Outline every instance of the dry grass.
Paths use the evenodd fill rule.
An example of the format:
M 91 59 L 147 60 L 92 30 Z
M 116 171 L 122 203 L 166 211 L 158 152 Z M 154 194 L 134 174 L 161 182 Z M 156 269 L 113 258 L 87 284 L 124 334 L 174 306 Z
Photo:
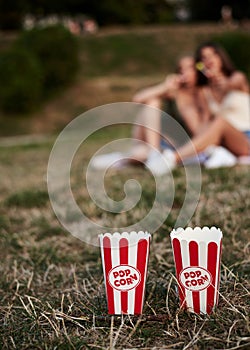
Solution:
M 0 196 L 1 203 L 0 214 L 0 235 L 1 253 L 0 276 L 0 328 L 0 343 L 2 349 L 180 349 L 250 349 L 250 325 L 249 321 L 250 307 L 250 255 L 249 232 L 250 189 L 249 166 L 240 166 L 230 169 L 203 171 L 203 187 L 198 207 L 190 223 L 191 226 L 199 225 L 218 226 L 224 232 L 220 296 L 218 308 L 215 313 L 208 317 L 190 314 L 180 310 L 176 294 L 176 285 L 173 260 L 169 237 L 169 233 L 178 214 L 179 203 L 183 195 L 183 187 L 179 186 L 176 192 L 176 205 L 160 229 L 154 233 L 151 248 L 144 309 L 142 317 L 108 317 L 107 312 L 99 249 L 85 244 L 64 231 L 56 219 L 48 201 L 40 197 L 46 190 L 46 169 L 51 143 L 39 145 L 2 148 L 0 155 L 1 173 Z M 149 209 L 152 201 L 154 184 L 152 177 L 144 169 L 130 168 L 122 171 L 118 176 L 108 175 L 107 182 L 111 194 L 115 197 L 120 186 L 127 178 L 136 177 L 147 189 L 146 196 L 142 200 L 145 209 Z M 175 183 L 184 182 L 184 173 L 181 168 L 174 172 Z M 102 213 L 93 206 L 88 215 L 102 217 Z M 98 143 L 98 138 L 94 143 L 90 143 L 86 160 Z M 75 184 L 82 188 L 78 173 L 73 173 L 73 179 Z M 29 200 L 28 193 L 32 193 L 36 189 L 40 189 L 38 193 Z M 88 207 L 90 199 L 83 201 L 79 194 L 79 200 Z M 134 217 L 139 216 L 140 208 L 135 208 Z M 80 156 L 76 163 L 76 168 L 82 164 Z M 132 220 L 131 216 L 125 216 L 124 221 Z
M 182 202 L 185 186 L 183 169 L 177 169 L 174 173 L 176 191 L 173 209 L 161 228 L 154 233 L 151 248 L 144 309 L 142 317 L 108 317 L 99 249 L 88 245 L 76 239 L 61 227 L 52 210 L 46 194 L 46 169 L 52 141 L 45 138 L 43 143 L 29 145 L 26 140 L 22 146 L 14 146 L 2 141 L 0 152 L 0 255 L 0 349 L 7 349 L 155 349 L 250 349 L 250 325 L 249 321 L 250 307 L 250 255 L 249 232 L 250 189 L 249 167 L 245 166 L 209 171 L 202 170 L 202 191 L 197 209 L 189 224 L 221 227 L 224 235 L 220 295 L 218 309 L 209 317 L 190 314 L 179 309 L 169 233 L 174 225 Z M 86 110 L 105 103 L 129 101 L 136 90 L 159 81 L 172 66 L 180 47 L 185 51 L 192 50 L 195 44 L 205 37 L 224 29 L 219 26 L 204 25 L 172 26 L 153 28 L 122 29 L 98 33 L 96 40 L 112 35 L 134 34 L 145 36 L 154 36 L 156 44 L 164 50 L 161 57 L 154 51 L 162 65 L 153 66 L 150 74 L 134 76 L 134 66 L 125 64 L 118 74 L 117 70 L 102 76 L 89 77 L 84 66 L 78 82 L 59 97 L 51 101 L 33 116 L 32 120 L 24 119 L 17 122 L 17 132 L 52 133 Z M 122 216 L 105 214 L 91 202 L 81 177 L 82 161 L 87 161 L 95 150 L 109 138 L 104 135 L 91 141 L 84 157 L 76 157 L 72 179 L 76 199 L 87 216 L 110 222 L 127 224 L 138 219 L 151 208 L 154 195 L 154 180 L 145 169 L 133 168 L 125 169 L 121 172 L 108 174 L 106 182 L 111 197 L 120 198 L 120 190 L 127 179 L 134 177 L 141 183 L 144 190 L 140 206 Z M 11 124 L 1 123 L 13 132 L 15 122 L 12 118 Z M 124 136 L 124 132 L 114 130 L 109 136 Z M 164 66 L 165 55 L 168 59 Z

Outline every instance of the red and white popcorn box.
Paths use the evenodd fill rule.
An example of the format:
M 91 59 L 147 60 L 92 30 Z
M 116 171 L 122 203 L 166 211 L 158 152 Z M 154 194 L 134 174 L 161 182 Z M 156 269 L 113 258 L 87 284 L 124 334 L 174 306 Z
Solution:
M 222 236 L 221 230 L 215 227 L 210 228 L 206 227 L 201 228 L 199 227 L 191 228 L 189 227 L 185 229 L 181 228 L 174 230 L 170 233 L 175 263 L 176 273 L 178 284 L 179 295 L 181 307 L 185 308 L 192 312 L 199 314 L 211 314 L 218 302 L 220 278 L 220 271 Z
M 117 232 L 113 234 L 107 233 L 99 235 L 101 253 L 108 308 L 108 313 L 113 315 L 118 314 L 142 314 L 147 268 L 151 235 L 149 233 L 140 231 L 141 232 L 133 232 L 129 233 L 125 232 L 121 233 Z

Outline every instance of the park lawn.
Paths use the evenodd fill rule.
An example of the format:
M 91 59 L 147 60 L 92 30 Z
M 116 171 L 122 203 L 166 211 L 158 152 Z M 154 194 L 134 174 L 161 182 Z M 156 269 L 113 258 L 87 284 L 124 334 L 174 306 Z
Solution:
M 202 170 L 202 188 L 197 208 L 189 224 L 191 226 L 219 226 L 224 233 L 219 304 L 217 310 L 209 317 L 194 315 L 180 310 L 177 298 L 174 266 L 169 234 L 174 225 L 185 194 L 185 170 L 181 168 L 174 170 L 175 196 L 173 208 L 162 226 L 153 235 L 150 253 L 143 317 L 135 318 L 108 317 L 99 248 L 86 244 L 65 231 L 56 218 L 52 210 L 47 192 L 46 179 L 47 164 L 53 141 L 49 140 L 38 144 L 1 147 L 0 158 L 1 179 L 0 188 L 0 250 L 1 254 L 0 273 L 0 309 L 1 313 L 0 332 L 1 349 L 153 349 L 248 349 L 250 345 L 250 325 L 249 321 L 250 307 L 250 250 L 249 239 L 250 217 L 250 187 L 249 166 L 237 166 L 230 169 Z M 123 214 L 124 225 L 138 219 L 142 213 L 150 210 L 154 197 L 154 181 L 148 170 L 141 168 L 129 168 L 107 174 L 105 181 L 111 197 L 120 199 L 123 184 L 127 179 L 134 178 L 141 184 L 143 190 L 140 208 L 135 207 L 133 211 Z M 111 131 L 89 140 L 87 146 L 87 152 L 76 158 L 72 175 L 76 198 L 90 218 L 106 219 L 109 214 L 111 220 L 117 220 L 118 215 L 104 213 L 92 203 L 90 198 L 83 196 L 83 180 L 79 173 L 82 165 L 86 166 L 93 152 L 104 143 L 115 137 L 124 136 L 124 129 L 115 128 Z
M 250 345 L 250 327 L 249 323 L 250 305 L 250 260 L 249 231 L 250 225 L 249 166 L 237 166 L 232 169 L 202 170 L 202 190 L 197 208 L 190 222 L 190 226 L 216 226 L 221 228 L 224 234 L 219 305 L 215 313 L 209 317 L 193 315 L 179 309 L 174 274 L 174 267 L 169 234 L 175 223 L 185 195 L 185 174 L 182 168 L 174 170 L 175 196 L 172 210 L 162 226 L 154 233 L 151 246 L 143 316 L 139 318 L 108 318 L 99 248 L 88 245 L 74 237 L 61 226 L 52 210 L 47 192 L 46 171 L 54 136 L 49 136 L 40 143 L 34 140 L 25 145 L 0 143 L 0 168 L 1 172 L 0 195 L 0 251 L 1 255 L 0 296 L 1 303 L 0 342 L 2 349 L 121 349 L 129 348 L 152 349 L 248 349 Z M 153 28 L 146 28 L 103 30 L 95 36 L 81 38 L 81 68 L 76 83 L 40 108 L 32 116 L 0 116 L 1 136 L 34 133 L 54 134 L 76 116 L 92 108 L 108 103 L 130 101 L 135 91 L 145 86 L 159 82 L 169 72 L 173 71 L 176 59 L 180 54 L 192 51 L 200 41 L 227 30 L 219 25 L 199 24 L 187 26 L 164 26 Z M 117 201 L 123 198 L 123 183 L 133 177 L 142 185 L 143 192 L 139 207 L 121 216 L 104 212 L 94 205 L 86 193 L 82 176 L 82 165 L 86 166 L 92 154 L 108 140 L 131 135 L 128 129 L 119 130 L 114 128 L 88 140 L 87 151 L 75 159 L 72 177 L 76 199 L 84 213 L 93 219 L 130 224 L 149 211 L 154 199 L 155 182 L 149 172 L 141 168 L 130 168 L 117 172 L 108 173 L 105 180 L 109 195 Z M 7 38 L 0 46 L 5 47 L 13 38 Z

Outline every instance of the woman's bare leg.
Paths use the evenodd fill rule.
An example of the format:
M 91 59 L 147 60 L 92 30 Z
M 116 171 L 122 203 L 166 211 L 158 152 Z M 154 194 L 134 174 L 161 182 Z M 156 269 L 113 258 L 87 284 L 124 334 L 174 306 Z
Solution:
M 229 123 L 221 117 L 217 117 L 207 125 L 207 128 L 193 138 L 192 141 L 179 148 L 176 152 L 176 158 L 177 162 L 181 162 L 181 160 L 193 155 L 194 155 L 195 151 L 198 153 L 204 150 L 211 145 L 221 145 L 226 147 L 230 151 L 237 156 L 249 155 L 249 143 L 247 137 L 243 133 L 236 129 Z
M 145 129 L 144 127 L 145 137 L 145 142 L 151 146 L 159 150 L 160 148 L 160 138 L 161 118 L 161 114 L 160 110 L 161 106 L 161 99 L 159 98 L 153 98 L 149 101 L 148 101 L 147 105 L 153 108 L 146 108 L 145 111 L 144 117 L 144 121 Z
M 161 99 L 157 98 L 153 98 L 147 101 L 147 106 L 143 109 L 142 113 L 136 121 L 138 123 L 134 127 L 133 133 L 132 134 L 134 139 L 137 140 L 133 151 L 132 152 L 132 156 L 140 161 L 146 160 L 149 152 L 151 148 L 155 148 L 160 150 L 160 143 L 161 135 L 160 137 L 161 119 L 161 114 L 160 110 L 161 104 Z

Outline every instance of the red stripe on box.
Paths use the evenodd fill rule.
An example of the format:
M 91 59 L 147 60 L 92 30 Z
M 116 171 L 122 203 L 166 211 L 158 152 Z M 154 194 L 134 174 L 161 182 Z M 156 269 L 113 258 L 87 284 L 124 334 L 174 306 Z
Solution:
M 128 241 L 126 238 L 122 238 L 119 243 L 120 255 L 120 264 L 128 264 Z M 127 314 L 128 312 L 128 292 L 124 291 L 126 292 L 121 292 L 121 309 L 122 313 Z
M 146 271 L 147 263 L 147 259 L 148 253 L 147 255 L 148 247 L 148 242 L 146 239 L 142 239 L 138 241 L 137 254 L 137 268 L 139 271 L 141 275 L 141 280 L 137 287 L 136 286 L 135 295 L 135 299 L 134 314 L 141 314 L 142 312 L 143 301 L 144 293 L 144 286 Z
M 115 313 L 114 300 L 114 296 L 113 289 L 110 285 L 108 281 L 108 275 L 110 271 L 112 268 L 112 264 L 111 247 L 111 243 L 109 238 L 108 237 L 104 237 L 103 242 L 104 257 L 105 271 L 105 277 L 106 281 L 105 281 L 107 297 L 108 307 L 108 312 L 109 314 L 113 314 Z
M 178 239 L 174 238 L 172 242 L 173 246 L 174 257 L 176 270 L 176 275 L 178 283 L 179 296 L 181 305 L 182 307 L 186 308 L 185 294 L 185 290 L 180 281 L 179 275 L 183 268 L 181 252 L 181 247 L 180 243 Z
M 189 244 L 189 250 L 190 262 L 190 266 L 199 266 L 199 255 L 198 246 L 197 242 L 193 241 L 192 240 Z M 199 291 L 194 291 L 192 292 L 193 306 L 194 312 L 199 314 L 200 312 L 200 298 Z
M 208 271 L 210 272 L 212 277 L 211 280 L 211 284 L 207 289 L 207 313 L 209 314 L 211 313 L 214 306 L 215 285 L 216 277 L 217 254 L 218 248 L 216 243 L 212 242 L 211 241 L 208 245 L 208 249 L 207 266 Z

